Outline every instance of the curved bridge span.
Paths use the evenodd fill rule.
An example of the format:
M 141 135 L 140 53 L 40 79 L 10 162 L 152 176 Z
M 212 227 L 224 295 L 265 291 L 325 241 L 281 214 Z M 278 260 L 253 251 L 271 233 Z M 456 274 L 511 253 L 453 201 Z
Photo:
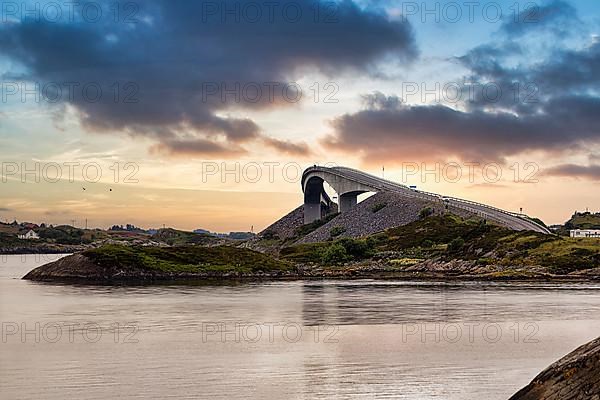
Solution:
M 354 169 L 345 167 L 328 167 L 314 166 L 305 170 L 302 179 L 302 187 L 304 195 L 304 224 L 320 219 L 332 209 L 335 205 L 324 191 L 323 182 L 327 182 L 337 193 L 339 198 L 339 211 L 343 213 L 357 204 L 357 196 L 362 193 L 369 192 L 391 192 L 400 193 L 406 197 L 410 197 L 454 207 L 470 212 L 515 230 L 529 230 L 547 234 L 551 233 L 547 228 L 530 219 L 526 215 L 510 212 L 472 201 L 421 191 Z

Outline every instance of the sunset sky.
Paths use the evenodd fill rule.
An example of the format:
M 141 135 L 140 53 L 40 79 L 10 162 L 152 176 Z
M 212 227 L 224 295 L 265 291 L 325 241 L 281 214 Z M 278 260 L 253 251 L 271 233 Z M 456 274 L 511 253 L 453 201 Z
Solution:
M 165 225 L 183 229 L 205 228 L 215 231 L 260 230 L 303 202 L 299 176 L 303 168 L 315 164 L 350 166 L 425 190 L 466 198 L 539 217 L 549 224 L 565 222 L 575 210 L 600 210 L 600 2 L 585 0 L 521 1 L 354 1 L 276 0 L 271 2 L 154 0 L 82 2 L 72 9 L 61 2 L 39 1 L 15 1 L 0 10 L 0 159 L 2 166 L 0 188 L 0 220 L 85 224 L 100 227 L 131 223 L 147 228 Z

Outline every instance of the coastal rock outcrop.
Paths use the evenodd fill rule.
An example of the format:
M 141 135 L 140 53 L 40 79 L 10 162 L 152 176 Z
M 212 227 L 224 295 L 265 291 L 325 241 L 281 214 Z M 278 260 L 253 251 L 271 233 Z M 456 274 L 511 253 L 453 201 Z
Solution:
M 233 279 L 250 277 L 254 279 L 268 278 L 273 279 L 288 276 L 296 276 L 295 270 L 291 264 L 251 250 L 226 246 L 205 247 L 197 246 L 163 247 L 123 246 L 109 245 L 65 257 L 32 270 L 23 279 L 35 281 L 74 282 L 96 283 L 181 280 Z
M 98 282 L 111 280 L 119 277 L 123 278 L 134 277 L 141 280 L 149 275 L 138 268 L 123 268 L 116 266 L 103 266 L 97 263 L 82 253 L 78 253 L 61 258 L 62 259 L 46 264 L 31 271 L 22 278 L 26 280 L 39 281 L 85 281 Z
M 509 400 L 600 400 L 600 337 L 575 350 L 551 365 L 543 371 L 528 385 L 512 396 Z

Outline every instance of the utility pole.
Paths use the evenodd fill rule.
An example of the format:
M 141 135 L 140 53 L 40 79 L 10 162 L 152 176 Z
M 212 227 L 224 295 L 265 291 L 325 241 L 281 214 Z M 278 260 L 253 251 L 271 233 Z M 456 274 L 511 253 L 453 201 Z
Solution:
M 385 179 L 385 166 L 382 166 L 382 178 Z
M 88 228 L 88 220 L 86 217 L 85 222 L 85 230 L 89 229 Z

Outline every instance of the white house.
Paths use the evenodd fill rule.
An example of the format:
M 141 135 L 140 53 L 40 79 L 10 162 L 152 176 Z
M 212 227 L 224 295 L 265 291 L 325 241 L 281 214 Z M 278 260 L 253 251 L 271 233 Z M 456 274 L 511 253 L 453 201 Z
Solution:
M 38 234 L 32 230 L 29 230 L 26 234 L 20 235 L 18 235 L 19 240 L 20 239 L 31 240 L 39 239 L 40 238 Z
M 600 230 L 582 230 L 576 229 L 578 230 L 570 230 L 570 237 L 579 238 L 600 238 Z

